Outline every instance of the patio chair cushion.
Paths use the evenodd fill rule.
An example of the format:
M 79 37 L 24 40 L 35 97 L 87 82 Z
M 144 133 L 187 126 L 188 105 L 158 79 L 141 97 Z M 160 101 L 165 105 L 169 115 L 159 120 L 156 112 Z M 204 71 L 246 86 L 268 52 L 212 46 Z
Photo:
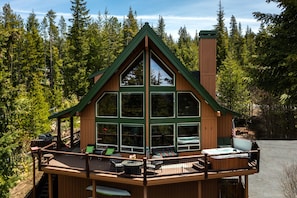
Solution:
M 105 154 L 106 155 L 112 155 L 114 153 L 115 149 L 113 148 L 107 148 Z
M 87 154 L 92 153 L 93 153 L 95 148 L 94 146 L 90 145 L 89 144 L 86 148 L 86 153 L 89 153 Z

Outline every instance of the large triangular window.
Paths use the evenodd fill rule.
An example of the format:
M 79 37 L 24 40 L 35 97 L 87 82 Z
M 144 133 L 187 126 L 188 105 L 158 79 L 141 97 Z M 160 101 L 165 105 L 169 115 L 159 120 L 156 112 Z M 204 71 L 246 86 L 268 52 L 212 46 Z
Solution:
M 143 86 L 144 84 L 143 79 L 144 73 L 143 75 L 144 69 L 143 71 L 144 66 L 143 53 L 141 53 L 133 62 L 121 75 L 121 87 L 130 86 Z
M 150 82 L 152 86 L 174 86 L 174 73 L 166 66 L 165 65 L 154 53 L 151 53 L 150 64 Z

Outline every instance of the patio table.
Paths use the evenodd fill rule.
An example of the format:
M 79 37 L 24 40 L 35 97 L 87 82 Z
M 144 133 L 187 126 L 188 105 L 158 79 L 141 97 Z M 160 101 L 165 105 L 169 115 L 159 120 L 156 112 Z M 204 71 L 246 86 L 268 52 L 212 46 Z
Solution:
M 130 160 L 124 160 L 122 163 L 124 167 L 124 170 L 126 174 L 141 174 L 141 168 L 140 168 L 143 164 L 143 162 L 142 161 Z

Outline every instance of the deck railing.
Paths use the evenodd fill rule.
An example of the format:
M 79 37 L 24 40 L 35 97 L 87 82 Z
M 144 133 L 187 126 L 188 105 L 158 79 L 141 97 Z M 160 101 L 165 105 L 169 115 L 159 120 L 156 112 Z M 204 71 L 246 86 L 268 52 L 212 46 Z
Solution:
M 38 158 L 38 163 L 40 171 L 44 167 L 49 167 L 72 171 L 79 171 L 86 174 L 87 179 L 91 173 L 102 173 L 134 178 L 143 178 L 144 183 L 148 179 L 154 177 L 172 176 L 176 175 L 197 174 L 203 175 L 206 180 L 210 173 L 223 171 L 221 170 L 216 170 L 212 169 L 209 159 L 215 155 L 209 155 L 205 154 L 165 158 L 149 159 L 145 157 L 141 159 L 132 159 L 124 157 L 99 155 L 93 154 L 70 152 L 55 150 L 55 141 L 51 144 L 34 151 Z M 137 162 L 141 162 L 140 173 L 133 174 L 133 173 L 126 174 L 124 170 L 111 170 L 111 160 L 122 161 L 120 162 L 127 160 Z M 259 171 L 260 157 L 260 149 L 243 152 L 253 157 L 253 159 L 249 159 L 247 166 L 243 169 L 251 169 Z M 160 168 L 152 169 L 151 170 L 150 165 L 157 161 L 162 162 Z M 236 171 L 238 168 L 231 168 L 233 169 L 228 171 Z M 242 152 L 231 154 L 233 155 L 242 154 Z M 219 154 L 214 156 L 220 156 Z M 238 169 L 242 170 L 243 168 Z

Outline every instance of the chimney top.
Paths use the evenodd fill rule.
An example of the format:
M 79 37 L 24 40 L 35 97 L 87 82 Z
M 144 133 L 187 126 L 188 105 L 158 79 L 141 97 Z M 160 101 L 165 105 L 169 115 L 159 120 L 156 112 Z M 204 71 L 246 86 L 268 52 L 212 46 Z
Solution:
M 201 30 L 199 33 L 200 38 L 209 38 L 212 39 L 210 38 L 216 39 L 217 37 L 217 31 L 215 30 Z

